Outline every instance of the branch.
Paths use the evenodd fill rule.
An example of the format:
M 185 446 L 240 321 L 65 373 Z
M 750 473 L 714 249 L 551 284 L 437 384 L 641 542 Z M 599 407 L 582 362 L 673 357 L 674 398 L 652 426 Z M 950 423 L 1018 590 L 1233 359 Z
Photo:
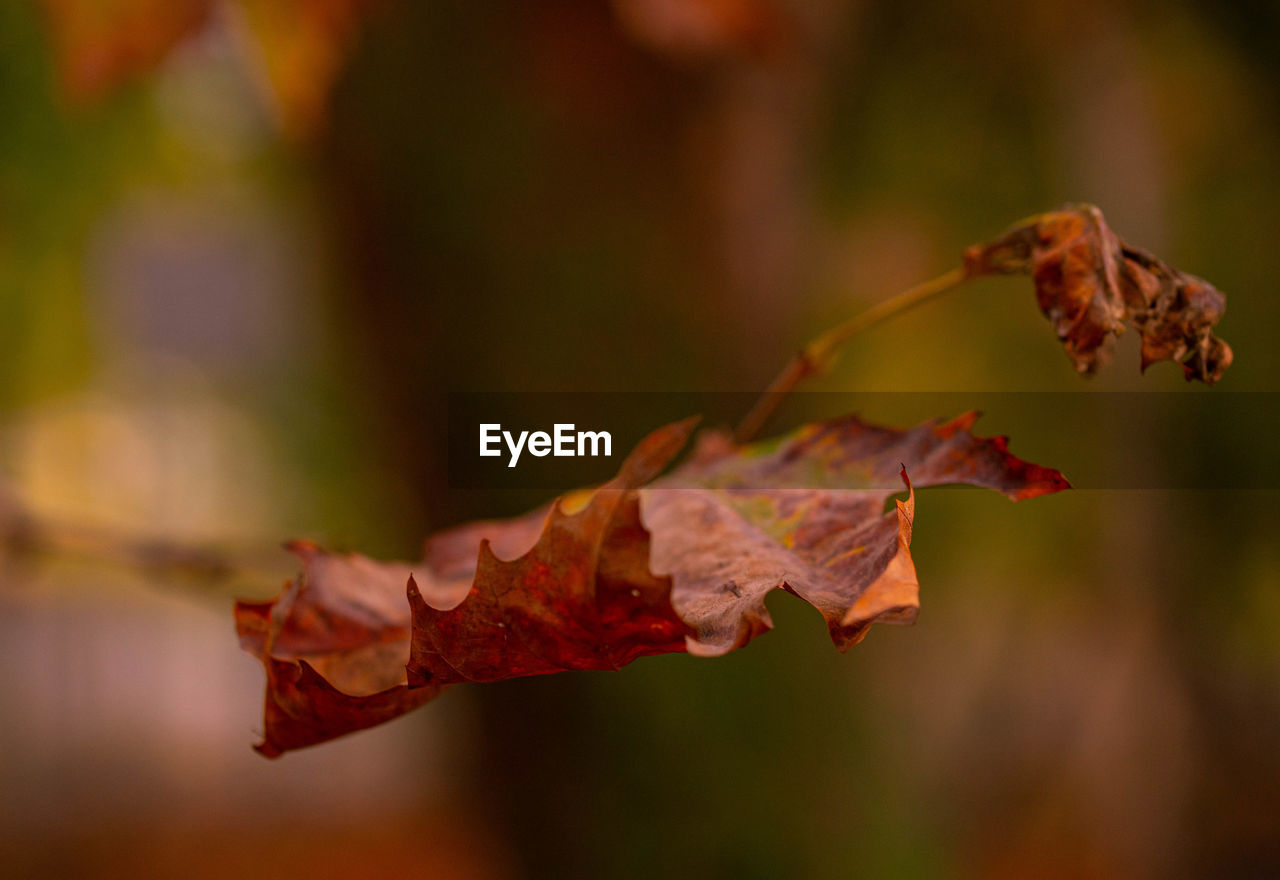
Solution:
M 776 377 L 740 423 L 735 433 L 735 440 L 740 444 L 748 442 L 756 436 L 790 391 L 805 379 L 825 373 L 834 365 L 839 347 L 855 335 L 889 318 L 907 311 L 962 284 L 973 276 L 963 268 L 957 268 L 931 280 L 919 284 L 883 301 L 822 334 L 797 353 Z

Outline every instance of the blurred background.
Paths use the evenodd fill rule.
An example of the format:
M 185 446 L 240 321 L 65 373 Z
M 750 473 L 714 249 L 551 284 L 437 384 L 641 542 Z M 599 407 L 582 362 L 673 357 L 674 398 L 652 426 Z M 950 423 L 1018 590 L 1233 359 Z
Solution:
M 922 491 L 914 545 L 924 608 L 915 628 L 878 628 L 847 656 L 832 650 L 818 615 L 786 595 L 771 602 L 778 630 L 724 659 L 649 658 L 619 673 L 578 673 L 459 690 L 388 726 L 269 762 L 249 750 L 261 722 L 262 670 L 234 639 L 230 598 L 271 596 L 296 567 L 278 542 L 297 535 L 387 558 L 415 558 L 427 531 L 481 515 L 515 514 L 541 499 L 516 492 L 451 491 L 438 429 L 446 392 L 759 390 L 807 338 L 877 300 L 956 265 L 962 247 L 1067 200 L 1099 203 L 1119 234 L 1226 290 L 1230 309 L 1220 328 L 1237 353 L 1221 391 L 1276 392 L 1280 219 L 1280 8 L 1267 0 L 1076 0 L 890 3 L 885 0 L 436 0 L 46 0 L 0 4 L 0 872 L 13 876 L 843 877 L 1275 876 L 1280 870 L 1280 499 L 1275 491 L 1076 491 L 1016 506 L 990 492 Z M 858 338 L 819 389 L 831 391 L 1183 391 L 1180 370 L 1164 363 L 1139 377 L 1135 340 L 1125 339 L 1111 368 L 1087 383 L 1074 374 L 1022 278 L 976 284 Z M 1078 442 L 1149 470 L 1202 435 L 1225 435 L 1258 456 L 1275 447 L 1241 418 L 1129 445 L 1090 432 Z M 1037 461 L 1035 438 L 1013 437 L 1014 452 Z

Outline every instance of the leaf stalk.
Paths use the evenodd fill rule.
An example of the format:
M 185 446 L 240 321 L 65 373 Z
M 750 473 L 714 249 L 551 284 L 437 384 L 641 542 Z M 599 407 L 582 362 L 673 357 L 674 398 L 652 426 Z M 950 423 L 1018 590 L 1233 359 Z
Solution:
M 912 287 L 882 301 L 823 333 L 798 352 L 775 378 L 739 424 L 735 432 L 735 441 L 741 445 L 755 438 L 789 393 L 803 380 L 828 372 L 836 361 L 840 347 L 852 337 L 878 324 L 958 287 L 973 276 L 961 267 Z

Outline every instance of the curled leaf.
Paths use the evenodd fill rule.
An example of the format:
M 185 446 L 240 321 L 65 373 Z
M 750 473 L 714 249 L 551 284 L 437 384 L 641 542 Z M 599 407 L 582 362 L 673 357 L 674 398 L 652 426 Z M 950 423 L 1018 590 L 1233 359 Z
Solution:
M 1069 487 L 1059 472 L 1022 461 L 1008 453 L 1006 438 L 977 438 L 968 431 L 979 415 L 972 412 L 946 423 L 928 422 L 906 431 L 867 424 L 852 417 L 806 426 L 779 442 L 734 450 L 724 437 L 705 434 L 690 463 L 643 492 L 645 522 L 652 534 L 654 571 L 673 577 L 673 600 L 679 615 L 696 629 L 687 650 L 700 655 L 719 655 L 741 646 L 772 626 L 764 601 L 769 592 L 782 587 L 822 612 L 835 645 L 844 651 L 862 639 L 873 622 L 912 623 L 918 606 L 915 572 L 908 550 L 914 514 L 913 486 L 965 483 L 995 489 L 1018 501 Z M 900 478 L 909 491 L 907 501 L 897 501 L 895 512 L 882 513 Z
M 1077 205 L 1033 217 L 1011 228 L 996 240 L 966 249 L 965 270 L 969 277 L 997 274 L 1031 274 L 1039 303 L 1079 372 L 1093 373 L 1104 359 L 1107 343 L 1130 325 L 1142 335 L 1142 370 L 1161 359 L 1180 362 L 1187 380 L 1196 379 L 1210 384 L 1219 380 L 1232 361 L 1232 349 L 1211 332 L 1225 311 L 1225 296 L 1208 282 L 1174 269 L 1145 251 L 1127 244 L 1112 232 L 1099 209 L 1091 205 Z
M 575 669 L 616 669 L 642 656 L 683 651 L 714 656 L 741 646 L 773 626 L 763 601 L 770 591 L 784 588 L 822 612 L 834 643 L 843 650 L 860 640 L 873 622 L 911 622 L 918 606 L 918 586 L 909 550 L 915 505 L 908 471 L 919 486 L 958 481 L 993 488 L 1017 500 L 1066 488 L 1059 473 L 1012 457 L 1003 438 L 980 439 L 969 432 L 976 413 L 945 423 L 929 422 L 908 431 L 872 426 L 850 417 L 805 427 L 782 440 L 736 448 L 723 434 L 704 434 L 688 464 L 654 480 L 687 442 L 693 420 L 662 427 L 639 444 L 612 481 L 580 498 L 567 496 L 520 518 L 461 526 L 430 538 L 420 564 L 379 563 L 358 555 L 332 555 L 304 542 L 293 545 L 304 571 L 271 603 L 238 603 L 235 616 L 243 647 L 263 660 L 267 676 L 263 754 L 272 756 L 380 723 L 428 701 L 448 686 Z M 898 478 L 908 485 L 908 498 L 883 511 Z
M 237 602 L 234 616 L 242 648 L 263 660 L 267 681 L 264 714 L 264 741 L 255 748 L 268 757 L 387 721 L 429 700 L 440 689 L 403 687 L 411 620 L 403 589 L 410 573 L 407 565 L 377 562 L 356 554 L 328 554 L 308 542 L 295 541 L 288 546 L 302 561 L 302 573 L 276 598 L 266 603 Z

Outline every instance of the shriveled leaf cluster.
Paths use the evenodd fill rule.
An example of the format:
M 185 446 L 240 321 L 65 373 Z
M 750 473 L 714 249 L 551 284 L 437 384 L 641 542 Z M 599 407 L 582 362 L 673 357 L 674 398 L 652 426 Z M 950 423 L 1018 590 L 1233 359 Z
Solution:
M 1161 360 L 1180 362 L 1187 380 L 1196 379 L 1210 384 L 1219 380 L 1234 358 L 1230 347 L 1212 333 L 1225 311 L 1225 296 L 1208 282 L 1173 268 L 1147 252 L 1123 241 L 1112 232 L 1099 209 L 1091 205 L 1077 205 L 1036 216 L 1016 225 L 994 241 L 969 248 L 965 254 L 965 269 L 970 277 L 997 274 L 1031 274 L 1035 284 L 1038 304 L 1051 323 L 1079 372 L 1093 373 L 1103 361 L 1107 344 L 1130 325 L 1142 335 L 1141 369 Z
M 267 679 L 263 754 L 272 756 L 380 723 L 432 699 L 450 685 L 577 669 L 616 669 L 642 656 L 683 651 L 703 655 L 724 655 L 772 627 L 764 598 L 778 588 L 797 595 L 822 612 L 834 642 L 842 651 L 859 641 L 874 622 L 911 622 L 918 607 L 918 585 L 909 550 L 915 501 L 906 474 L 918 485 L 961 482 L 995 489 L 1017 500 L 1060 490 L 1068 485 L 1058 472 L 1010 456 L 1004 438 L 979 439 L 970 433 L 974 413 L 944 424 L 929 422 L 907 431 L 869 425 L 851 417 L 805 427 L 779 441 L 739 448 L 719 433 L 702 434 L 688 462 L 661 479 L 654 479 L 684 447 L 694 426 L 692 420 L 663 427 L 641 442 L 613 480 L 596 490 L 567 496 L 520 518 L 466 525 L 431 537 L 419 564 L 379 563 L 358 555 L 330 555 L 309 544 L 292 545 L 303 562 L 303 573 L 270 603 L 240 603 L 235 612 L 242 645 L 265 663 Z M 908 498 L 883 512 L 899 478 L 908 486 Z

